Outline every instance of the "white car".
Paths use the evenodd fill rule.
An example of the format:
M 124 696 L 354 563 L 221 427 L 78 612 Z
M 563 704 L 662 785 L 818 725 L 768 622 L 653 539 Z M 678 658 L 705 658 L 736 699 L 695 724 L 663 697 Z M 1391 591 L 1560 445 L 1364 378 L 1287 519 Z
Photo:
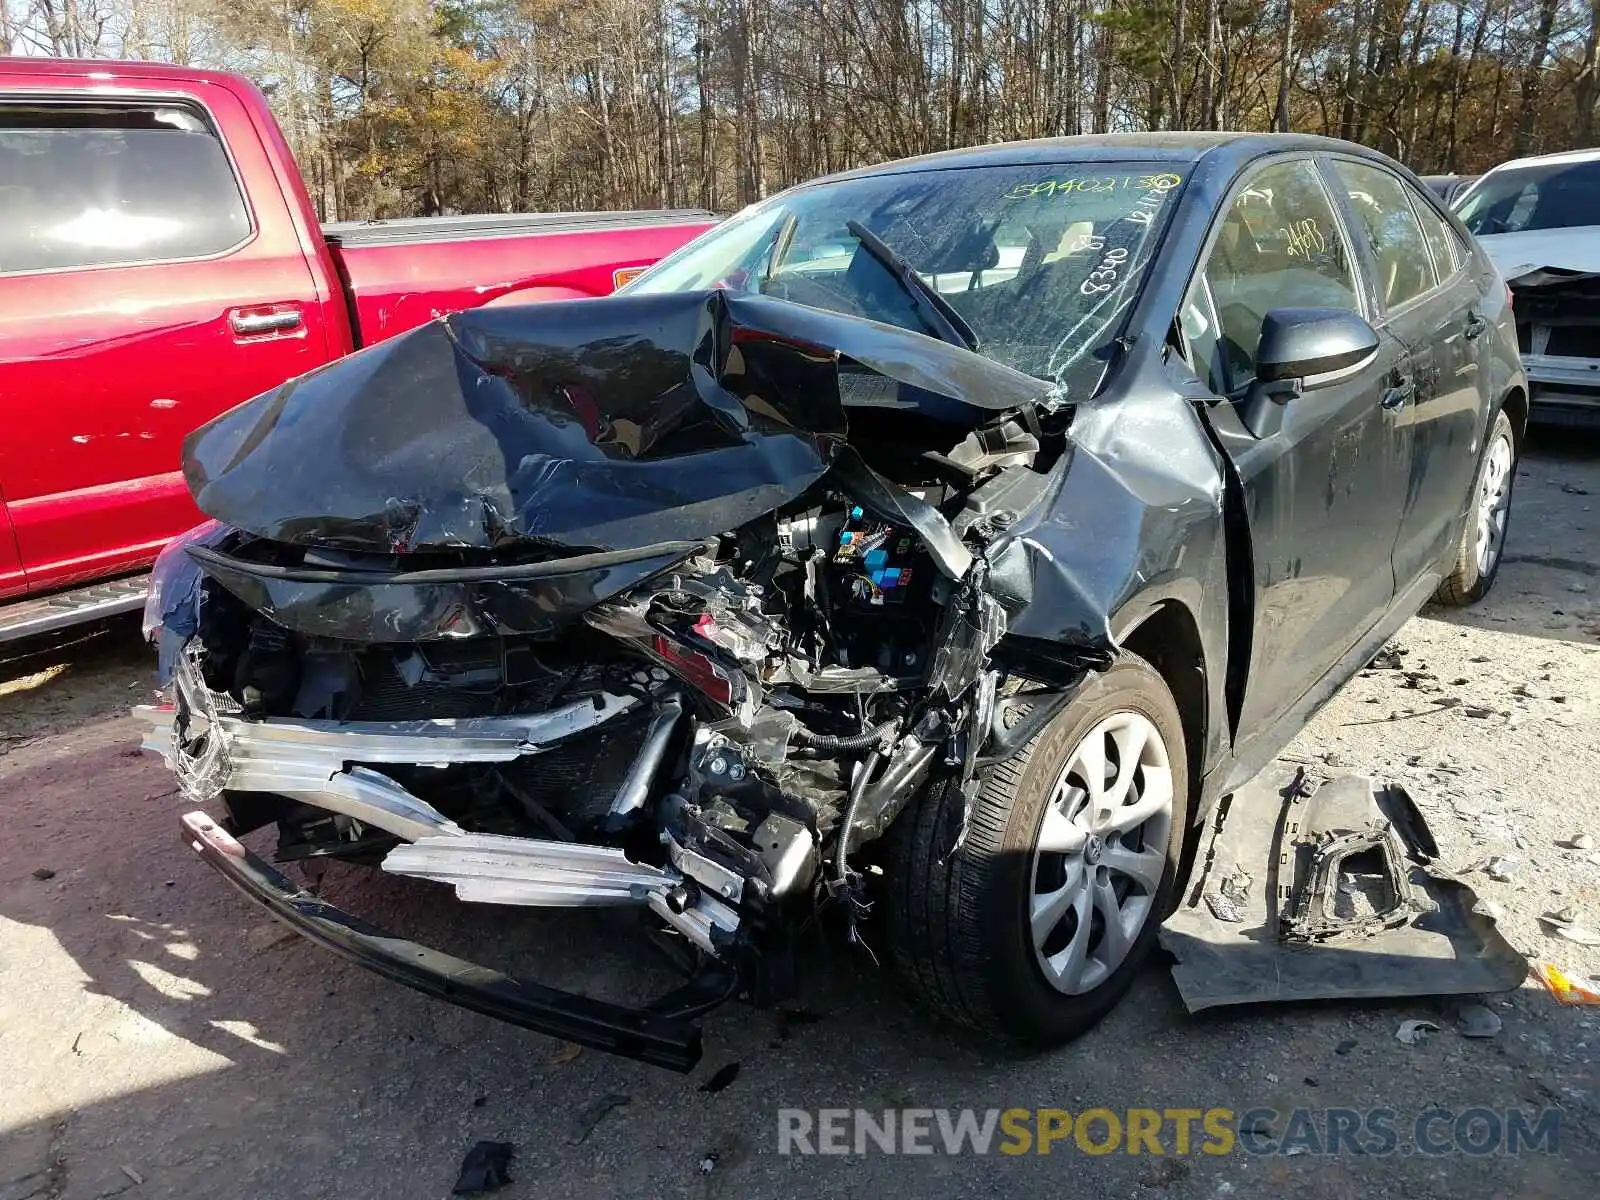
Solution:
M 1519 344 L 1532 393 L 1534 416 L 1564 423 L 1600 423 L 1600 148 L 1509 161 L 1483 176 L 1453 202 L 1453 208 L 1493 261 L 1513 293 Z

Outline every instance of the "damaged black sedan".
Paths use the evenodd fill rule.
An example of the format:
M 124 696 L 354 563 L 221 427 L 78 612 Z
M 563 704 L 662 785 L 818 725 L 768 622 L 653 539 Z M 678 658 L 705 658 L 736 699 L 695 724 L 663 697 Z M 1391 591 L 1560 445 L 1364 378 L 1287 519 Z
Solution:
M 167 548 L 146 613 L 170 699 L 140 712 L 188 795 L 217 809 L 184 817 L 185 840 L 247 894 L 314 939 L 400 981 L 527 1027 L 684 1070 L 699 1056 L 695 1016 L 736 993 L 769 1004 L 792 990 L 794 933 L 811 920 L 882 948 L 932 1010 L 981 1031 L 1039 1045 L 1078 1034 L 1116 1002 L 1152 945 L 1192 822 L 1258 770 L 1429 595 L 1467 603 L 1493 583 L 1527 400 L 1502 287 L 1461 226 L 1390 161 L 1342 143 L 1296 138 L 1186 135 L 1000 145 L 888 165 L 797 187 L 724 223 L 610 299 L 461 313 L 395 338 L 241 406 L 190 437 L 185 475 L 209 523 Z M 275 825 L 279 861 L 331 856 L 446 885 L 480 905 L 638 905 L 678 938 L 691 974 L 682 989 L 633 1009 L 549 989 L 397 939 L 305 892 L 235 839 Z

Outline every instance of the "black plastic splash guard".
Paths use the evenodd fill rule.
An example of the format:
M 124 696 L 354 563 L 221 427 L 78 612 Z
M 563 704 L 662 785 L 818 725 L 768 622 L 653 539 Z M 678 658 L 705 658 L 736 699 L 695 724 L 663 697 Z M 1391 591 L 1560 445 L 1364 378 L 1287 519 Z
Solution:
M 702 1056 L 701 1031 L 689 1020 L 732 996 L 734 978 L 697 979 L 641 1009 L 628 1008 L 524 981 L 391 935 L 315 897 L 249 851 L 203 811 L 182 816 L 182 840 L 248 898 L 309 939 L 366 968 L 406 986 L 488 1016 L 547 1035 L 685 1073 L 693 1069 Z

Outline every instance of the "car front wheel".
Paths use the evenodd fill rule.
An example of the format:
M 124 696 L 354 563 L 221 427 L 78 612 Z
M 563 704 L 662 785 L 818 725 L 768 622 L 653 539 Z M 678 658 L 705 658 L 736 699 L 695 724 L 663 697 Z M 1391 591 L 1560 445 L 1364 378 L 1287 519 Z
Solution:
M 1128 654 L 1106 671 L 1086 679 L 1060 714 L 1023 749 L 984 779 L 959 850 L 948 853 L 962 819 L 960 791 L 949 782 L 932 788 L 891 830 L 889 935 L 896 968 L 930 1009 L 965 1026 L 1027 1044 L 1054 1045 L 1084 1032 L 1117 1002 L 1149 953 L 1175 884 L 1189 803 L 1184 729 L 1163 679 L 1144 661 Z

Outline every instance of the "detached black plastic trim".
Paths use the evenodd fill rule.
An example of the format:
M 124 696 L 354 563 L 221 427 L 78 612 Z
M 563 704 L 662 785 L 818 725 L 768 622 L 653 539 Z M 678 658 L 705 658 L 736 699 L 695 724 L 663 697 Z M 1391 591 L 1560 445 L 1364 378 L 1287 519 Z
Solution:
M 693 1069 L 702 1055 L 701 1030 L 684 1018 L 641 1009 L 628 1008 L 524 981 L 391 935 L 313 896 L 245 848 L 208 814 L 192 811 L 181 818 L 183 840 L 244 895 L 310 940 L 386 978 L 451 1003 L 536 1032 L 685 1073 Z M 732 993 L 729 987 L 701 1007 L 671 1005 L 667 1011 L 704 1011 Z

